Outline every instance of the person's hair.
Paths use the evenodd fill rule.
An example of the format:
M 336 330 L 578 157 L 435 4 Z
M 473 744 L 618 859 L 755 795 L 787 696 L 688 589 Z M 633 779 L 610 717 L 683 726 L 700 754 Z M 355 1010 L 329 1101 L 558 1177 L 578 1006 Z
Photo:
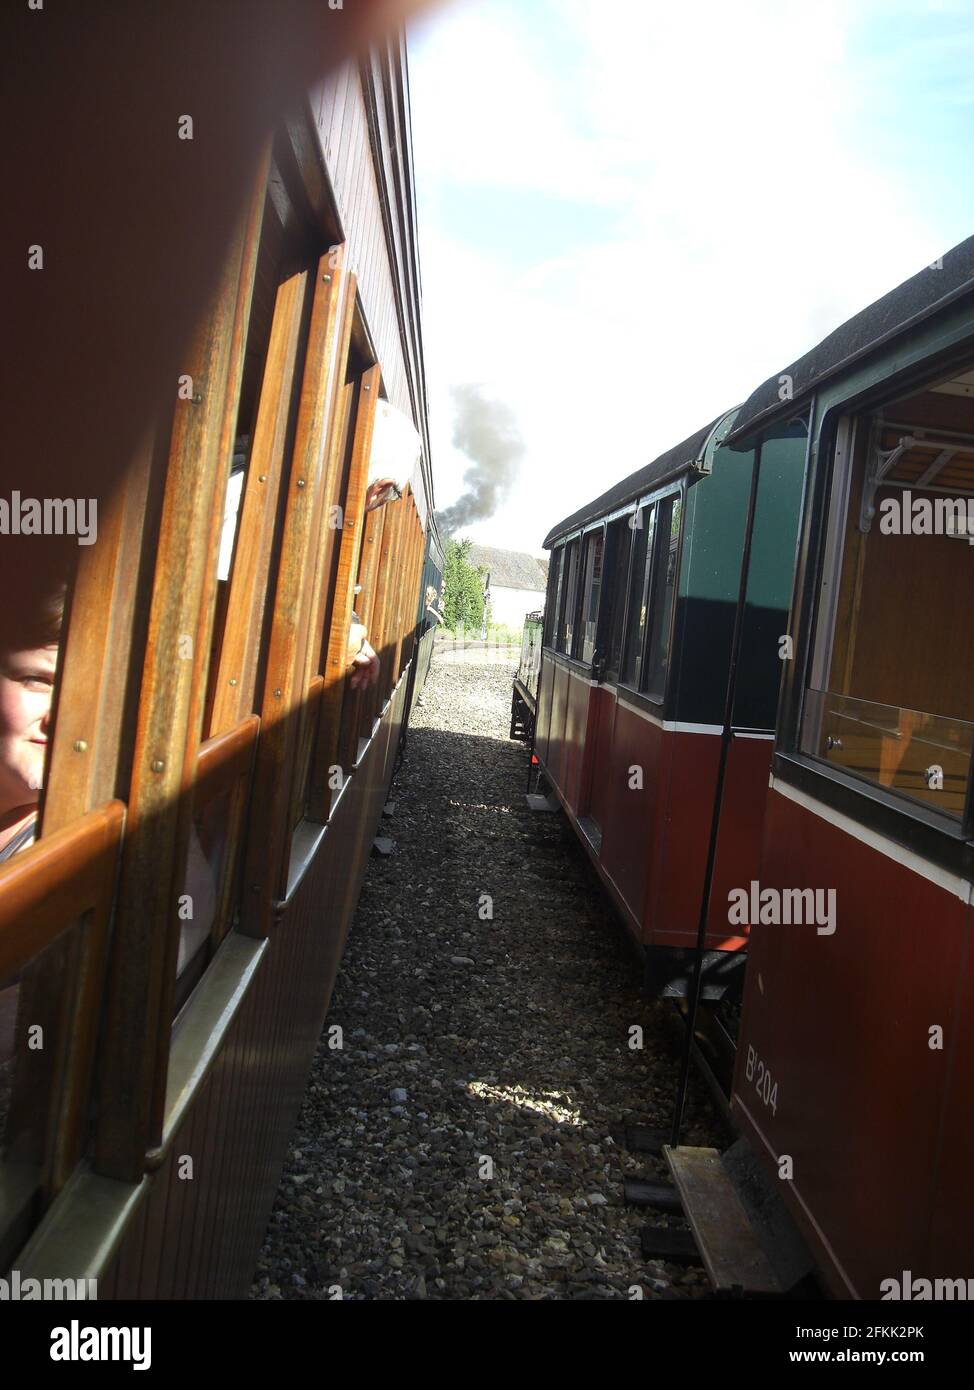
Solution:
M 59 645 L 65 608 L 66 587 L 63 583 L 51 590 L 35 596 L 26 602 L 19 602 L 8 597 L 4 610 L 0 615 L 0 651 L 12 652 Z

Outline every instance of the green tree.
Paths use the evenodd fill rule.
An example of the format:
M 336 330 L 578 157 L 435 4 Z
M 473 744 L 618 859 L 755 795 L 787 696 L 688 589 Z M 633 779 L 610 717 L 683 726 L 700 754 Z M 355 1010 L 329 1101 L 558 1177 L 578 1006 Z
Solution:
M 465 629 L 481 630 L 484 614 L 484 579 L 483 572 L 469 563 L 469 553 L 472 542 L 468 539 L 451 540 L 446 544 L 444 570 L 444 597 L 443 610 L 446 627 L 455 632 Z

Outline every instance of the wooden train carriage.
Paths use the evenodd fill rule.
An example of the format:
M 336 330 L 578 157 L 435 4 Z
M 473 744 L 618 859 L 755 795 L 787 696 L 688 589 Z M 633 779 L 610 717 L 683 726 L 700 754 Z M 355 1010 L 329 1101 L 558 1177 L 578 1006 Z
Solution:
M 809 466 L 793 620 L 794 660 L 787 663 L 758 882 L 763 919 L 753 922 L 732 1105 L 738 1122 L 774 1175 L 837 1295 L 882 1298 L 931 1295 L 919 1282 L 974 1276 L 974 1226 L 969 1191 L 974 1135 L 970 1097 L 974 1068 L 974 956 L 971 951 L 974 814 L 971 767 L 974 744 L 974 549 L 974 237 L 858 315 L 751 397 L 736 420 L 734 440 L 750 445 L 782 417 L 777 388 L 786 379 L 809 422 Z M 775 914 L 787 891 L 816 891 L 815 914 Z
M 805 450 L 804 423 L 790 418 L 754 448 L 733 451 L 725 442 L 734 420 L 734 411 L 709 425 L 555 527 L 544 541 L 552 549 L 534 751 L 637 944 L 646 950 L 647 984 L 654 991 L 684 994 L 704 897 L 712 818 L 720 816 L 714 892 L 706 939 L 705 995 L 716 998 L 725 987 L 747 932 L 727 928 L 726 886 L 756 870 L 780 671 L 779 639 L 787 627 Z M 740 657 L 734 709 L 726 711 L 731 658 L 739 625 Z M 720 806 L 715 806 L 721 743 L 727 744 L 727 773 Z
M 16 1007 L 11 1049 L 3 1062 L 0 1263 L 32 1278 L 97 1278 L 99 1297 L 185 1298 L 242 1295 L 251 1276 L 394 763 L 417 653 L 419 588 L 431 508 L 405 48 L 399 36 L 342 68 L 296 108 L 267 149 L 213 301 L 204 313 L 175 396 L 171 433 L 145 441 L 101 515 L 96 544 L 78 548 L 57 668 L 55 707 L 37 842 L 0 866 L 0 983 Z M 365 512 L 371 441 L 380 397 L 410 419 L 422 450 L 399 499 Z M 380 659 L 377 684 L 353 691 L 347 681 L 347 647 L 353 604 Z M 103 448 L 127 448 L 104 420 Z

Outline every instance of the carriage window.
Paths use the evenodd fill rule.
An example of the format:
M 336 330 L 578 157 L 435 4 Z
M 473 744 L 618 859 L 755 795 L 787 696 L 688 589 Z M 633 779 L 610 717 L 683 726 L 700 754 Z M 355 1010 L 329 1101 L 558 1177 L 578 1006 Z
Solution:
M 635 516 L 633 550 L 627 608 L 627 618 L 622 679 L 624 683 L 633 686 L 637 684 L 641 657 L 645 636 L 648 599 L 648 585 L 655 514 L 655 503 L 640 508 Z
M 603 614 L 602 621 L 603 632 L 600 641 L 606 643 L 606 660 L 603 680 L 611 682 L 618 680 L 625 623 L 629 567 L 633 544 L 634 530 L 629 524 L 632 514 L 616 520 L 608 526 L 606 549 L 603 567 L 605 595 L 602 605 Z
M 579 541 L 574 539 L 566 548 L 565 572 L 561 598 L 558 650 L 566 654 L 571 653 L 572 641 L 576 622 L 578 557 Z
M 817 632 L 801 733 L 802 750 L 842 770 L 956 819 L 963 818 L 974 745 L 974 614 L 969 599 L 974 572 L 974 404 L 964 383 L 974 381 L 974 373 L 959 373 L 874 412 L 841 422 L 838 433 Z
M 662 698 L 665 690 L 673 612 L 673 601 L 677 575 L 682 504 L 679 496 L 664 498 L 658 505 L 656 529 L 656 541 L 652 563 L 651 633 L 640 688 L 655 698 Z
M 545 645 L 554 646 L 556 641 L 563 575 L 564 547 L 560 547 L 553 553 L 550 564 L 545 625 Z
M 581 605 L 578 625 L 575 633 L 573 654 L 587 664 L 591 664 L 594 656 L 602 579 L 604 540 L 604 530 L 600 527 L 585 538 L 585 556 L 582 576 Z

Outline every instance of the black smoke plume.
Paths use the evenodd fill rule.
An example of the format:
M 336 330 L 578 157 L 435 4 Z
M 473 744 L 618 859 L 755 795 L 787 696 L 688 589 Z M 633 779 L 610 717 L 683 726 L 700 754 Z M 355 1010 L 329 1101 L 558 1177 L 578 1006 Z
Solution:
M 441 535 L 445 538 L 472 522 L 490 517 L 509 490 L 517 473 L 525 447 L 511 410 L 503 403 L 485 398 L 479 386 L 466 384 L 451 388 L 456 410 L 452 442 L 473 461 L 464 474 L 465 491 L 453 505 L 436 515 Z

